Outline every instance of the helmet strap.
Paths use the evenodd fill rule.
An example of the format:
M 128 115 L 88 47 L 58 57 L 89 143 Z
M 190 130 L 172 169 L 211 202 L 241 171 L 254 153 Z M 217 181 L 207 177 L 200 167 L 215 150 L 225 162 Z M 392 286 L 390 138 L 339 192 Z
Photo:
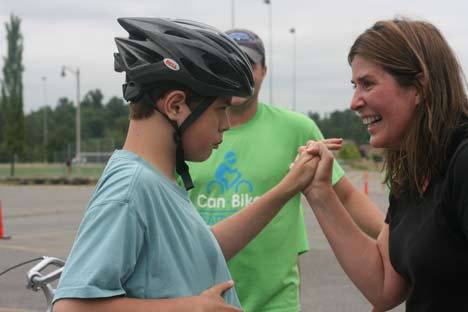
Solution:
M 180 126 L 179 126 L 165 114 L 159 110 L 150 97 L 146 92 L 143 96 L 145 102 L 150 103 L 153 108 L 166 118 L 175 130 L 173 137 L 174 141 L 176 145 L 176 172 L 182 179 L 184 186 L 187 191 L 194 187 L 192 179 L 189 172 L 189 168 L 185 161 L 185 156 L 183 148 L 182 138 L 183 134 L 189 126 L 193 124 L 201 115 L 216 99 L 216 97 L 208 97 L 204 98 L 200 104 L 196 106 L 190 115 L 184 120 Z
M 182 136 L 186 129 L 195 122 L 208 107 L 212 104 L 216 97 L 207 97 L 200 103 L 184 121 L 180 126 L 175 129 L 174 138 L 176 145 L 176 171 L 181 177 L 184 183 L 184 185 L 187 191 L 193 188 L 194 186 L 189 172 L 189 168 L 185 161 L 185 157 L 183 149 Z
M 198 119 L 201 115 L 216 99 L 216 97 L 207 97 L 202 100 L 200 104 L 198 104 L 188 117 L 183 121 L 179 128 L 180 128 L 181 133 L 184 133 L 186 129 Z
M 189 168 L 185 161 L 185 157 L 183 148 L 182 139 L 182 135 L 178 129 L 174 133 L 174 140 L 176 143 L 176 171 L 182 179 L 184 186 L 187 191 L 193 188 L 194 187 L 192 179 L 189 172 Z

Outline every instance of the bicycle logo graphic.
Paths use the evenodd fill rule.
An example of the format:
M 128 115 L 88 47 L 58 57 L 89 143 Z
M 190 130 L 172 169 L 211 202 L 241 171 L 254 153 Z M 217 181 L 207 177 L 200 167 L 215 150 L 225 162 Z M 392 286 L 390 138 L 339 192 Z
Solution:
M 237 161 L 237 155 L 232 151 L 227 151 L 224 156 L 224 161 L 220 164 L 216 170 L 214 179 L 208 182 L 206 190 L 208 194 L 215 192 L 222 194 L 229 190 L 233 189 L 236 193 L 242 190 L 252 192 L 253 188 L 252 183 L 245 179 L 243 179 L 241 174 L 238 169 L 233 166 Z

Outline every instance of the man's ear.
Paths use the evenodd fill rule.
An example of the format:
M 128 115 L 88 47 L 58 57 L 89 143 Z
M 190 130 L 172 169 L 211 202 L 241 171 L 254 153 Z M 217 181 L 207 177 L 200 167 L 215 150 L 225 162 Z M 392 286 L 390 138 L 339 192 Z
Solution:
M 184 121 L 191 112 L 191 111 L 187 104 L 187 98 L 185 92 L 178 90 L 173 90 L 166 93 L 158 102 L 158 107 L 170 120 L 175 121 L 179 126 Z

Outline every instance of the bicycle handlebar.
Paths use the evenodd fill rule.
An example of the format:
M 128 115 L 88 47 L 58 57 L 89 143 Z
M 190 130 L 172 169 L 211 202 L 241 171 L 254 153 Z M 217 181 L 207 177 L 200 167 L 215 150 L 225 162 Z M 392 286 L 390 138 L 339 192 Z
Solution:
M 66 262 L 58 258 L 44 256 L 42 260 L 27 272 L 27 289 L 31 289 L 35 291 L 42 289 L 46 298 L 48 307 L 48 312 L 50 312 L 52 308 L 52 302 L 55 291 L 50 284 L 52 282 L 60 278 L 65 263 Z M 48 274 L 42 275 L 41 271 L 42 271 L 51 265 L 59 267 Z

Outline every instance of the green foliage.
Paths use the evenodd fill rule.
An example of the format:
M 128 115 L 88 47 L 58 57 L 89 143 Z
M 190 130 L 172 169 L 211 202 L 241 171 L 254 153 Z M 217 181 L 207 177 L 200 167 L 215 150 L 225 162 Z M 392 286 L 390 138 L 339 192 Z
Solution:
M 96 90 L 92 90 L 85 94 L 84 98 L 81 102 L 81 108 L 85 110 L 90 109 L 99 110 L 103 108 L 103 104 L 102 102 L 104 97 L 102 93 L 99 89 L 94 89 Z
M 36 144 L 36 142 L 43 142 L 43 121 L 44 109 L 34 112 L 33 112 L 25 117 L 26 133 L 26 146 L 28 147 L 24 156 L 22 159 L 24 161 L 28 161 L 32 159 L 40 159 L 43 155 L 44 151 L 42 145 Z
M 24 70 L 22 63 L 23 43 L 23 38 L 20 29 L 21 19 L 14 15 L 10 15 L 10 22 L 5 24 L 7 36 L 7 54 L 4 58 L 3 77 L 1 84 L 1 94 L 2 128 L 0 132 L 2 135 L 2 143 L 0 154 L 0 158 L 6 160 L 5 158 L 12 159 L 14 154 L 23 155 L 25 144 L 25 132 L 23 108 L 23 93 L 22 74 Z
M 318 113 L 310 112 L 308 113 L 309 117 L 315 121 L 325 137 L 328 138 L 336 137 L 354 141 L 358 144 L 365 144 L 369 142 L 369 135 L 366 128 L 363 124 L 361 119 L 351 109 L 347 109 L 343 111 L 334 111 L 327 117 L 321 118 Z
M 48 146 L 47 146 L 49 161 L 53 161 L 53 152 L 60 151 L 66 154 L 71 153 L 70 158 L 74 153 L 73 145 L 75 141 L 75 133 L 76 109 L 72 102 L 64 97 L 59 99 L 57 107 L 52 112 L 49 116 L 50 123 L 48 128 L 49 132 Z
M 58 100 L 57 106 L 53 109 L 49 107 L 33 111 L 26 116 L 27 152 L 21 160 L 29 162 L 35 162 L 42 161 L 44 156 L 44 110 L 47 109 L 48 140 L 46 148 L 49 163 L 56 160 L 61 162 L 74 157 L 75 152 L 76 108 L 75 103 L 64 97 Z M 101 151 L 110 152 L 115 148 L 121 148 L 124 143 L 129 121 L 129 115 L 128 106 L 121 98 L 113 97 L 106 103 L 103 102 L 104 97 L 99 88 L 86 93 L 81 103 L 82 139 L 82 152 L 92 152 Z
M 107 104 L 104 109 L 107 120 L 107 126 L 104 137 L 112 138 L 117 146 L 123 146 L 126 135 L 128 129 L 129 117 L 129 111 L 128 107 L 122 99 L 117 97 L 112 97 Z
M 361 157 L 358 147 L 355 143 L 345 143 L 342 147 L 338 153 L 338 158 L 349 160 L 360 159 Z
M 35 162 L 44 160 L 46 154 L 48 161 L 70 159 L 75 155 L 76 121 L 76 104 L 65 98 L 61 98 L 54 109 L 47 107 L 30 113 L 25 117 L 23 113 L 23 93 L 22 74 L 24 69 L 22 63 L 23 39 L 20 29 L 21 19 L 12 15 L 9 23 L 6 24 L 8 49 L 7 54 L 4 58 L 3 78 L 1 82 L 0 113 L 0 162 L 6 162 L 11 160 L 14 154 L 18 154 L 20 160 L 24 162 Z M 109 152 L 114 148 L 119 148 L 123 145 L 128 125 L 128 107 L 121 98 L 113 97 L 104 105 L 104 96 L 99 89 L 91 90 L 85 94 L 80 104 L 81 108 L 82 151 L 86 151 L 86 146 L 90 146 L 90 151 L 95 152 L 94 147 Z M 47 146 L 44 146 L 44 126 L 46 126 L 48 135 Z M 47 113 L 47 125 L 44 124 L 46 111 Z M 112 142 L 105 146 L 101 141 Z
M 4 134 L 4 127 L 6 120 L 5 121 L 4 110 L 3 97 L 0 92 L 0 161 L 2 161 L 3 145 L 4 139 L 5 141 Z M 1 80 L 0 82 L 1 84 Z
M 86 93 L 81 104 L 82 120 L 82 152 L 89 152 L 102 151 L 111 152 L 113 148 L 122 148 L 128 127 L 129 117 L 129 107 L 120 97 L 112 97 L 105 103 L 103 93 L 98 89 L 94 89 Z M 74 103 L 67 98 L 61 98 L 54 109 L 48 107 L 48 142 L 47 149 L 48 161 L 60 161 L 73 157 L 75 153 L 75 135 L 76 107 Z M 310 112 L 308 116 L 315 120 L 325 137 L 340 137 L 355 142 L 360 145 L 368 142 L 368 133 L 360 118 L 350 110 L 336 111 L 321 119 L 319 114 Z M 26 116 L 27 140 L 27 154 L 20 160 L 33 162 L 42 161 L 43 157 L 43 127 L 44 109 L 31 112 Z M 338 157 L 349 159 L 355 159 L 360 157 L 357 146 L 353 144 L 345 144 Z M 61 157 L 53 158 L 56 153 L 61 153 Z
M 372 160 L 377 163 L 383 162 L 384 159 L 383 156 L 382 156 L 378 154 L 372 154 L 371 157 Z

